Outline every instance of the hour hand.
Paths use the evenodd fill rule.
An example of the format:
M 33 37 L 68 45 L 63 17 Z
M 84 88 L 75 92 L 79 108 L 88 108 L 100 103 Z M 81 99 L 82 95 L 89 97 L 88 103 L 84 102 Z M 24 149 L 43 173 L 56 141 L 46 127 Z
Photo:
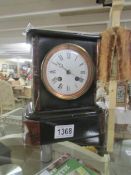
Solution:
M 84 81 L 84 79 L 80 77 L 79 76 L 79 81 L 82 82 Z
M 75 79 L 76 81 L 83 82 L 85 80 L 83 78 L 76 76 Z

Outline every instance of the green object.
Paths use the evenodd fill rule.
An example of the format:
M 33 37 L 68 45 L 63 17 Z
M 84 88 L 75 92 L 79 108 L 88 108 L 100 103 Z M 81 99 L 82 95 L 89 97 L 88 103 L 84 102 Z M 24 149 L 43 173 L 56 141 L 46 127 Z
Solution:
M 77 161 L 78 160 L 72 159 L 70 159 L 68 160 L 63 164 L 65 165 L 63 165 L 53 174 L 51 175 L 95 175 L 97 174 L 90 169 L 85 166 Z
M 66 154 L 60 157 L 46 168 L 46 169 L 38 173 L 37 175 L 98 175 L 98 173 L 87 167 L 82 163 L 78 160 L 75 160 L 77 159 L 71 157 L 70 155 Z

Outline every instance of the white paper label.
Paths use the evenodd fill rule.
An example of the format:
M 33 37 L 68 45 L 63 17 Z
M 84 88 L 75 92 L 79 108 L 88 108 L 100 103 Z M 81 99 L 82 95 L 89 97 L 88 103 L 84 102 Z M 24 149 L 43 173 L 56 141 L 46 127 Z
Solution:
M 55 130 L 54 137 L 55 139 L 64 138 L 70 138 L 74 136 L 74 124 L 70 124 L 72 125 L 61 125 L 55 126 Z

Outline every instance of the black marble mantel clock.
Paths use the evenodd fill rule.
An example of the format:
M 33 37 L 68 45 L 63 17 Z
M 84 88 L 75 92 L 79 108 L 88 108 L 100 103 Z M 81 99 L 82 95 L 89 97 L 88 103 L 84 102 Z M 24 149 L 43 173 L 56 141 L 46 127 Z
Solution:
M 29 131 L 28 136 L 30 136 L 30 140 L 32 143 L 47 144 L 55 142 L 67 140 L 78 141 L 83 143 L 83 140 L 90 144 L 94 144 L 103 145 L 104 141 L 104 113 L 100 108 L 96 106 L 95 101 L 96 84 L 97 60 L 97 53 L 98 43 L 101 37 L 97 36 L 89 35 L 77 33 L 71 33 L 51 31 L 39 30 L 31 29 L 27 34 L 27 41 L 31 43 L 32 47 L 33 65 L 33 97 L 32 108 L 29 104 L 26 113 L 26 124 Z

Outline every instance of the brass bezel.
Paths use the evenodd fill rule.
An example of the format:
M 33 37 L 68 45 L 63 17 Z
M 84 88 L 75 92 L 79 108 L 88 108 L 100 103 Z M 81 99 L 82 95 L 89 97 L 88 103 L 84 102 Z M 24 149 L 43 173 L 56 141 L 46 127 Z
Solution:
M 75 44 L 69 43 L 64 43 L 66 44 L 61 44 L 56 46 L 52 49 L 47 54 L 44 58 L 41 65 L 41 77 L 42 81 L 44 84 L 47 90 L 52 94 L 57 97 L 61 99 L 67 100 L 71 100 L 76 99 L 83 95 L 90 87 L 94 78 L 94 65 L 91 58 L 88 53 L 85 49 Z M 49 59 L 57 52 L 64 49 L 70 49 L 75 51 L 79 53 L 85 60 L 87 64 L 88 68 L 88 75 L 89 73 L 87 80 L 84 85 L 78 92 L 70 94 L 70 95 L 61 94 L 56 91 L 52 88 L 48 82 L 47 77 L 46 70 Z

